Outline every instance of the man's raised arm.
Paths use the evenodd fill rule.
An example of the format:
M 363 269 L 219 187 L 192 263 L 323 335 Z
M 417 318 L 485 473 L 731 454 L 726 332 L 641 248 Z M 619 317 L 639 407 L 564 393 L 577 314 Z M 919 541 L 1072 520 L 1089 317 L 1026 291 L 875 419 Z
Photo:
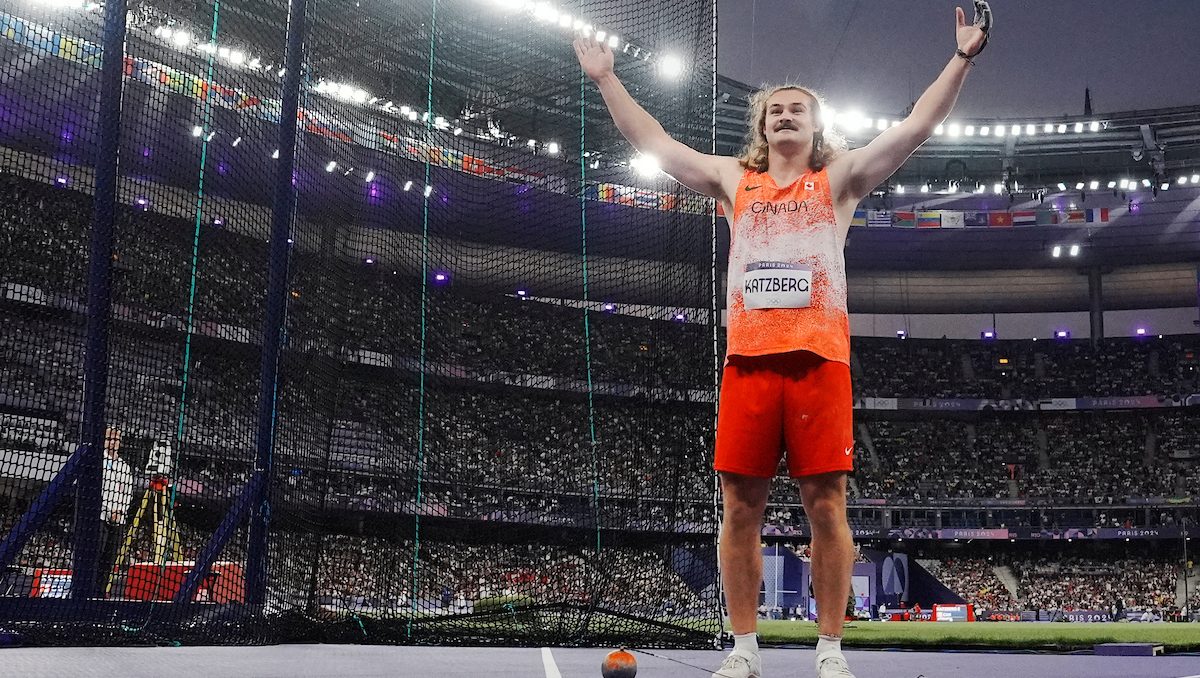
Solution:
M 991 15 L 986 3 L 976 2 L 977 14 L 984 14 L 972 25 L 966 24 L 963 10 L 956 7 L 956 33 L 957 51 L 938 77 L 915 103 L 912 112 L 899 124 L 885 130 L 864 147 L 847 152 L 839 163 L 831 165 L 830 174 L 840 187 L 840 199 L 857 202 L 890 176 L 905 162 L 918 147 L 933 135 L 936 127 L 944 121 L 953 108 L 975 56 L 983 49 L 987 39 L 986 29 L 990 27 Z
M 727 199 L 724 182 L 740 170 L 735 159 L 701 153 L 674 139 L 666 132 L 662 125 L 633 99 L 614 73 L 614 57 L 610 47 L 589 37 L 580 37 L 575 40 L 574 47 L 583 71 L 595 82 L 619 131 L 639 152 L 652 156 L 666 173 L 690 189 L 707 196 L 722 200 Z

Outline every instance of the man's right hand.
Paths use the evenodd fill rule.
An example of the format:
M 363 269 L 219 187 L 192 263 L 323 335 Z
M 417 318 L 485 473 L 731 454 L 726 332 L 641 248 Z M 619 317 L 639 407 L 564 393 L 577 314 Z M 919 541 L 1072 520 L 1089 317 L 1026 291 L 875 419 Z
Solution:
M 614 56 L 610 48 L 605 43 L 597 42 L 592 35 L 585 36 L 580 35 L 573 42 L 574 48 L 581 66 L 585 73 L 594 81 L 597 81 L 614 73 Z

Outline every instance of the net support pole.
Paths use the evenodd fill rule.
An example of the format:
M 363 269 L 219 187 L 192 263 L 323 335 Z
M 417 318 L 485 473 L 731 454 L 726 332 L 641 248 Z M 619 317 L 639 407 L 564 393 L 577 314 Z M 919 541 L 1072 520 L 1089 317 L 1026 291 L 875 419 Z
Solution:
M 270 508 L 270 485 L 272 477 L 278 367 L 281 345 L 285 338 L 284 329 L 290 234 L 295 202 L 293 179 L 296 155 L 298 106 L 301 84 L 307 0 L 290 0 L 288 4 L 287 42 L 285 56 L 278 143 L 279 157 L 276 169 L 270 242 L 267 300 L 264 324 L 257 427 L 256 472 L 262 479 L 251 499 L 246 575 L 246 601 L 251 605 L 261 605 L 265 600 Z
M 118 161 L 123 83 L 124 47 L 127 25 L 126 0 L 110 0 L 105 3 L 98 122 L 99 135 L 95 171 L 94 209 L 89 245 L 88 293 L 81 439 L 75 512 L 71 597 L 79 601 L 97 595 L 98 541 L 102 504 L 102 455 L 105 424 L 105 409 L 108 374 L 108 342 L 111 295 L 113 231 L 116 210 Z

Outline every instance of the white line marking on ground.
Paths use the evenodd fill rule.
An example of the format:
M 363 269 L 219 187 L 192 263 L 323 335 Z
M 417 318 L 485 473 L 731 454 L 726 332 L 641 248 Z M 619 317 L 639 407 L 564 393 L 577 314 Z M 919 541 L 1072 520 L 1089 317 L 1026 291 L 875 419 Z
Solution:
M 546 678 L 563 678 L 553 657 L 551 650 L 547 647 L 542 647 L 542 660 L 545 671 Z M 1194 678 L 1200 678 L 1200 677 L 1191 677 Z

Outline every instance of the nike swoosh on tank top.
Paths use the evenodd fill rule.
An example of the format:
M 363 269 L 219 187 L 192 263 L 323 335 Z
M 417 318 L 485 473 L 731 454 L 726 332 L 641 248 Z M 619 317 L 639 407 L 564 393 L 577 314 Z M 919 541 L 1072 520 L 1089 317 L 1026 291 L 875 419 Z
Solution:
M 807 350 L 824 358 L 849 364 L 849 325 L 846 301 L 847 287 L 845 265 L 826 169 L 806 173 L 786 187 L 778 187 L 769 174 L 746 170 L 740 181 L 735 198 L 728 272 L 728 355 L 753 356 Z M 783 269 L 782 284 L 778 278 L 764 278 L 762 268 Z M 805 288 L 803 298 L 786 290 Z M 779 295 L 761 293 L 779 288 L 785 292 Z

